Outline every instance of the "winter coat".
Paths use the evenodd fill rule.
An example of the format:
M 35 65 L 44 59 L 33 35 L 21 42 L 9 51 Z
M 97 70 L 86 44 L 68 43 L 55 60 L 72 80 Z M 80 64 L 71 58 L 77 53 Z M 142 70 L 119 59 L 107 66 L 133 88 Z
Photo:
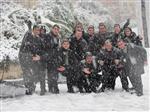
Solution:
M 76 37 L 72 37 L 74 38 L 71 38 L 70 43 L 70 48 L 75 54 L 77 59 L 80 61 L 83 59 L 84 59 L 85 54 L 87 51 L 87 42 L 82 38 L 79 40 L 76 39 Z
M 100 61 L 104 61 L 104 64 L 102 65 L 98 65 L 101 66 L 101 69 L 108 72 L 113 70 L 116 69 L 115 59 L 119 59 L 118 60 L 120 59 L 119 50 L 119 49 L 113 47 L 112 50 L 113 51 L 109 51 L 106 49 L 101 50 L 97 56 L 97 60 L 99 64 Z
M 134 43 L 135 45 L 142 46 L 142 43 L 139 37 L 140 36 L 137 36 L 133 31 L 130 36 L 126 37 L 128 36 L 124 36 L 123 39 L 128 43 Z
M 147 56 L 146 51 L 143 47 L 137 46 L 133 44 L 129 43 L 128 45 L 127 43 L 126 51 L 126 55 L 129 57 L 127 58 L 128 60 L 126 61 L 130 62 L 128 64 L 129 68 L 128 66 L 129 71 L 132 71 L 130 73 L 134 72 L 138 74 L 139 75 L 143 74 L 144 72 L 144 62 L 147 61 Z M 130 75 L 132 75 L 131 73 Z
M 98 40 L 98 44 L 100 47 L 101 48 L 104 44 L 107 39 L 111 39 L 112 33 L 113 32 L 106 32 L 105 34 L 97 33 L 96 36 Z
M 115 47 L 117 47 L 117 43 L 118 39 L 124 38 L 122 37 L 124 36 L 123 33 L 118 33 L 120 34 L 113 33 L 112 37 L 111 38 L 112 45 Z
M 76 57 L 73 51 L 69 49 L 65 50 L 67 49 L 61 48 L 60 48 L 57 53 L 56 58 L 57 56 L 57 60 L 55 60 L 56 62 L 55 63 L 57 64 L 57 68 L 59 68 L 61 66 L 65 67 L 66 70 L 64 71 L 68 72 L 70 71 L 71 72 L 76 72 L 78 70 L 78 66 L 79 62 Z
M 86 34 L 85 36 L 87 43 L 87 47 L 88 45 L 87 50 L 92 53 L 92 55 L 96 56 L 97 53 L 99 48 L 98 39 L 95 35 L 92 37 L 91 38 L 89 34 Z
M 90 64 L 85 61 L 87 60 L 82 60 L 81 62 L 81 66 L 80 64 L 81 68 L 80 66 L 81 71 L 85 68 L 89 68 L 90 73 L 91 71 L 90 77 L 96 77 L 98 72 L 97 66 L 96 65 L 98 64 L 95 65 L 93 60 L 91 64 Z M 82 73 L 85 75 L 86 75 L 86 73 Z
M 42 59 L 46 61 L 47 63 L 47 65 L 48 69 L 56 69 L 55 60 L 57 59 L 56 56 L 58 50 L 60 45 L 60 41 L 59 37 L 55 37 L 51 31 L 50 33 L 46 34 L 45 39 L 42 41 L 44 41 L 44 45 L 45 53 L 42 57 Z
M 45 67 L 43 62 L 42 60 L 38 61 L 32 61 L 32 57 L 36 55 L 42 56 L 44 53 L 43 43 L 42 42 L 40 37 L 34 37 L 31 32 L 27 32 L 24 37 L 20 48 L 19 55 L 19 59 L 21 64 L 26 65 L 31 67 L 35 66 L 39 66 L 40 69 L 41 67 L 41 69 Z

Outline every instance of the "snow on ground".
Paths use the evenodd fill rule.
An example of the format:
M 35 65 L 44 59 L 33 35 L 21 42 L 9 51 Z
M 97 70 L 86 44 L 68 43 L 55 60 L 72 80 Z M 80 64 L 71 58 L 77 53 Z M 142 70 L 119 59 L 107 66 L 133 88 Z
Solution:
M 150 109 L 149 106 L 149 95 L 150 97 L 149 88 L 149 73 L 150 65 L 145 66 L 145 74 L 142 75 L 143 84 L 144 90 L 144 95 L 140 97 L 138 97 L 134 94 L 132 94 L 122 91 L 121 87 L 120 80 L 121 79 L 117 78 L 116 85 L 116 89 L 113 91 L 107 91 L 103 93 L 99 93 L 95 94 L 96 93 L 84 94 L 76 93 L 72 94 L 65 92 L 67 91 L 66 84 L 59 84 L 60 92 L 60 94 L 52 94 L 47 92 L 46 95 L 42 96 L 39 95 L 40 92 L 39 85 L 37 85 L 36 93 L 30 96 L 22 96 L 13 98 L 1 99 L 0 109 L 2 112 L 5 111 L 147 111 Z M 148 57 L 148 62 L 150 62 L 150 50 L 149 48 Z

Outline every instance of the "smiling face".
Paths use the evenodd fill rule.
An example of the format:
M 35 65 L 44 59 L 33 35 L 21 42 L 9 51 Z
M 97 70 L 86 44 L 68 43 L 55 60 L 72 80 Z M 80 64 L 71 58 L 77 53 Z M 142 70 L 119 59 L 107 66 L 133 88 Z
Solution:
M 40 28 L 37 27 L 32 30 L 32 31 L 34 35 L 39 35 L 40 33 Z
M 125 31 L 124 32 L 127 37 L 129 37 L 130 36 L 132 32 L 131 31 L 129 28 L 125 28 Z
M 99 31 L 101 34 L 105 34 L 106 32 L 107 31 L 105 26 L 104 25 L 100 25 L 99 27 Z
M 62 47 L 65 49 L 69 49 L 70 45 L 70 43 L 66 41 L 62 43 Z
M 123 49 L 124 49 L 126 45 L 125 41 L 124 43 L 122 39 L 121 41 L 118 41 L 117 44 L 118 48 Z
M 91 35 L 95 34 L 94 33 L 94 29 L 93 28 L 89 28 L 88 30 L 88 34 Z
M 55 25 L 52 29 L 53 34 L 56 36 L 58 36 L 60 31 L 60 28 L 56 26 Z
M 75 35 L 76 39 L 79 40 L 82 38 L 82 32 L 83 34 L 82 30 L 76 30 Z
M 121 30 L 119 25 L 116 25 L 114 28 L 114 32 L 117 34 L 119 34 Z
M 106 40 L 105 43 L 105 49 L 108 49 L 106 50 L 111 51 L 113 47 L 111 42 Z
M 93 58 L 92 56 L 86 56 L 86 62 L 90 64 L 91 62 L 92 64 Z

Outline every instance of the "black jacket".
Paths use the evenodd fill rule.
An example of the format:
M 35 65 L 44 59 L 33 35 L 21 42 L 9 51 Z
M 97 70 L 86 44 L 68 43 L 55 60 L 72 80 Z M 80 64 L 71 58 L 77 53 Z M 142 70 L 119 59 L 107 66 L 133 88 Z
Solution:
M 127 53 L 126 51 L 126 55 L 128 56 L 127 60 L 128 59 L 127 61 L 129 62 L 128 66 L 130 66 L 128 68 L 130 69 L 128 70 L 132 72 L 130 73 L 134 72 L 138 74 L 139 75 L 143 74 L 144 72 L 144 62 L 147 61 L 147 55 L 146 51 L 143 47 L 137 46 L 133 44 L 129 44 L 131 43 L 127 44 L 126 49 Z
M 57 62 L 57 67 L 63 66 L 68 70 L 75 70 L 78 66 L 79 62 L 76 57 L 73 51 L 69 49 L 65 50 L 67 49 L 61 48 L 60 48 L 57 53 L 56 58 L 57 56 L 56 64 Z
M 139 36 L 137 36 L 133 31 L 130 36 L 124 36 L 123 39 L 128 43 L 134 43 L 135 45 L 142 46 L 142 43 Z
M 96 56 L 97 53 L 99 48 L 100 48 L 98 43 L 98 39 L 95 35 L 92 37 L 88 34 L 85 35 L 85 36 L 87 43 L 87 50 L 92 53 L 92 55 Z
M 119 49 L 115 48 L 112 48 L 112 51 L 109 51 L 106 49 L 101 50 L 97 56 L 97 60 L 99 64 L 100 59 L 102 61 L 104 61 L 104 65 L 101 66 L 100 64 L 99 67 L 100 65 L 102 69 L 102 70 L 109 71 L 110 70 L 111 72 L 111 70 L 116 68 L 115 59 L 119 59 L 118 60 L 120 59 Z
M 45 64 L 44 66 L 43 60 L 37 61 L 32 61 L 32 57 L 36 55 L 42 56 L 43 54 L 44 56 L 45 50 L 44 52 L 44 47 L 42 42 L 41 37 L 37 37 L 33 36 L 31 32 L 27 32 L 24 37 L 20 48 L 19 55 L 19 59 L 21 64 L 26 64 L 27 66 L 31 66 L 31 67 L 35 66 L 39 66 L 42 70 L 42 67 L 44 70 Z
M 82 38 L 79 40 L 76 39 L 76 37 L 72 37 L 74 38 L 71 38 L 70 43 L 70 48 L 75 54 L 77 59 L 80 61 L 83 59 L 84 59 L 85 54 L 87 51 L 87 42 Z

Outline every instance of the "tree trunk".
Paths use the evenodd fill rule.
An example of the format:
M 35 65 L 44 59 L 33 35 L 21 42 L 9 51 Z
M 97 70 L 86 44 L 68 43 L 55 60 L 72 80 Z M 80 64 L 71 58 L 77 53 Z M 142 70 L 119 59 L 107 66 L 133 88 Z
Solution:
M 145 0 L 141 0 L 141 5 L 142 19 L 143 29 L 144 35 L 144 39 L 145 41 L 144 40 L 145 46 L 145 47 L 149 47 L 148 33 L 147 25 L 146 14 Z

